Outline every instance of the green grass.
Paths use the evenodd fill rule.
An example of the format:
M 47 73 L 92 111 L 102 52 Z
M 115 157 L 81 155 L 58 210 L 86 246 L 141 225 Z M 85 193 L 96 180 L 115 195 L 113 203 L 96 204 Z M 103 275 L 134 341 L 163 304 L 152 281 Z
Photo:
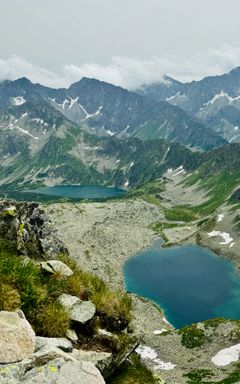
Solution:
M 130 322 L 132 317 L 131 312 L 131 304 L 132 306 L 131 296 L 127 293 L 123 291 L 111 291 L 101 279 L 94 275 L 87 272 L 82 271 L 74 260 L 69 258 L 68 256 L 63 255 L 59 258 L 74 271 L 73 275 L 69 277 L 67 282 L 68 292 L 73 295 L 79 296 L 81 298 L 89 298 L 96 306 L 98 314 L 105 320 L 104 325 L 111 328 L 111 324 L 115 329 L 117 324 L 119 324 L 119 328 L 124 327 Z
M 186 374 L 184 376 L 190 379 L 186 382 L 189 384 L 239 384 L 240 380 L 240 365 L 239 363 L 235 365 L 235 368 L 233 372 L 223 379 L 219 380 L 210 381 L 206 379 L 208 379 L 214 376 L 214 375 L 211 371 L 207 370 L 193 370 Z
M 97 310 L 97 315 L 107 326 L 109 330 L 121 330 L 125 328 L 131 319 L 131 298 L 126 292 L 118 291 L 111 291 L 101 279 L 94 275 L 83 271 L 79 268 L 76 262 L 65 255 L 61 255 L 58 257 L 73 269 L 73 275 L 68 277 L 62 277 L 58 274 L 49 275 L 44 273 L 36 263 L 30 260 L 25 260 L 14 252 L 7 250 L 4 244 L 0 244 L 0 310 L 14 310 L 17 308 L 21 308 L 32 325 L 37 334 L 50 337 L 65 336 L 66 331 L 70 326 L 70 322 L 69 317 L 65 310 L 57 302 L 58 297 L 63 293 L 71 294 L 79 297 L 83 300 L 91 300 L 96 304 Z
M 37 311 L 34 323 L 37 328 L 39 333 L 44 336 L 58 337 L 65 336 L 67 331 L 70 326 L 70 320 L 69 315 L 62 306 L 61 304 L 56 301 L 50 301 L 50 303 L 44 306 Z
M 196 324 L 192 324 L 194 325 L 184 327 L 179 330 L 178 332 L 182 337 L 181 336 L 181 341 L 182 345 L 189 349 L 202 347 L 201 346 L 207 341 L 204 330 L 200 329 L 198 329 Z
M 214 329 L 218 327 L 218 326 L 227 322 L 229 320 L 227 320 L 223 318 L 214 318 L 206 320 L 205 319 L 204 324 L 205 328 L 214 328 Z
M 155 384 L 159 383 L 159 379 L 156 378 L 151 371 L 146 368 L 141 362 L 137 354 L 132 354 L 129 363 L 124 364 L 114 373 L 114 377 L 108 379 L 106 384 Z
M 162 207 L 161 200 L 159 196 L 160 193 L 164 191 L 165 188 L 163 180 L 157 179 L 156 180 L 149 182 L 143 184 L 135 188 L 130 189 L 127 194 L 126 198 L 135 198 L 139 197 L 144 200 L 148 202 L 157 206 Z
M 195 174 L 186 179 L 184 183 L 186 186 L 191 185 L 195 183 L 200 180 L 199 190 L 200 189 L 206 190 L 208 200 L 201 204 L 191 208 L 192 212 L 196 214 L 201 214 L 202 216 L 213 213 L 216 209 L 226 201 L 227 201 L 235 187 L 240 183 L 240 171 L 230 172 L 224 171 L 219 173 L 215 176 L 211 176 L 205 179 L 201 179 L 199 175 Z
M 169 208 L 165 208 L 164 211 L 166 219 L 172 221 L 177 221 L 190 222 L 199 219 L 199 215 L 193 212 L 193 209 L 185 206 L 174 206 L 176 207 Z
M 198 369 L 194 370 L 193 370 L 186 374 L 184 376 L 191 380 L 189 381 L 188 379 L 188 383 L 195 384 L 206 383 L 205 379 L 208 379 L 214 376 L 214 375 L 210 370 L 202 369 L 196 370 Z

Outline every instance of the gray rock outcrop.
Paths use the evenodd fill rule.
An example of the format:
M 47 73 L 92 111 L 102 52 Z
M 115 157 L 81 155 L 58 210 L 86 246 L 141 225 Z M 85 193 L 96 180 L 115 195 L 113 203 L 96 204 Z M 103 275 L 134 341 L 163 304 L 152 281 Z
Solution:
M 80 384 L 106 384 L 99 370 L 91 363 L 68 358 L 67 354 L 58 350 L 52 349 L 48 353 L 42 354 L 37 353 L 34 361 L 34 354 L 32 359 L 27 359 L 15 364 L 3 365 L 0 368 L 0 376 L 1 384 L 17 384 L 21 383 L 26 384 Z
M 35 334 L 31 326 L 24 316 L 23 312 L 19 310 L 20 311 L 13 312 L 1 311 L 0 314 L 0 364 L 12 363 L 20 361 L 29 356 L 33 353 L 35 346 Z
M 36 339 L 35 347 L 35 351 L 44 350 L 54 348 L 58 348 L 65 352 L 71 352 L 73 349 L 72 343 L 68 340 L 63 338 L 50 338 L 37 336 Z
M 40 204 L 36 203 L 23 202 L 19 202 L 12 200 L 0 200 L 0 240 L 3 240 L 10 248 L 15 247 L 19 253 L 32 257 L 33 256 L 46 259 L 53 259 L 61 253 L 68 253 L 66 246 L 59 238 L 57 231 L 51 226 L 51 222 Z
M 69 313 L 71 320 L 84 324 L 88 321 L 92 319 L 96 311 L 96 308 L 94 304 L 90 301 L 83 301 L 77 297 L 69 295 L 70 294 L 63 294 L 59 297 L 59 301 L 62 305 Z
M 87 362 L 81 361 L 72 361 L 66 362 L 62 359 L 57 359 L 45 365 L 41 370 L 37 367 L 27 373 L 24 378 L 23 383 L 28 384 L 67 384 L 106 384 L 98 369 L 92 364 Z

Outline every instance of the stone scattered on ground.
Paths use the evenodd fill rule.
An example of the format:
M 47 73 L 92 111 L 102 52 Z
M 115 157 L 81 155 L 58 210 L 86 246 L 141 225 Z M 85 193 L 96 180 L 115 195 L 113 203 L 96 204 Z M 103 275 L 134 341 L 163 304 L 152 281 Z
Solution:
M 113 201 L 105 203 L 79 203 L 73 204 L 69 203 L 57 204 L 52 204 L 46 207 L 49 216 L 56 226 L 61 236 L 68 248 L 70 255 L 77 260 L 83 269 L 90 272 L 95 273 L 102 278 L 111 288 L 121 288 L 123 285 L 122 269 L 124 262 L 139 251 L 149 246 L 156 237 L 156 234 L 148 227 L 154 222 L 164 220 L 164 215 L 160 208 L 139 199 L 133 200 Z
M 73 329 L 68 329 L 66 333 L 66 336 L 71 342 L 76 343 L 78 340 L 78 336 L 75 330 Z
M 31 326 L 25 317 L 22 311 L 20 310 L 14 312 L 0 311 L 0 364 L 12 363 L 20 361 L 29 356 L 33 353 L 35 346 L 35 334 Z
M 41 268 L 45 271 L 52 274 L 57 273 L 61 276 L 66 277 L 70 276 L 74 273 L 73 272 L 67 265 L 62 262 L 58 260 L 48 260 L 48 261 L 40 263 Z
M 112 365 L 113 357 L 112 353 L 107 352 L 93 351 L 87 351 L 74 349 L 70 356 L 74 357 L 77 360 L 90 362 L 91 363 L 95 365 L 102 373 L 105 373 Z
M 77 297 L 69 295 L 70 294 L 62 294 L 58 299 L 61 304 L 69 313 L 71 320 L 84 324 L 88 321 L 92 319 L 96 311 L 96 308 L 94 304 L 90 301 L 83 301 Z
M 73 349 L 72 343 L 68 340 L 63 338 L 50 338 L 37 336 L 36 339 L 35 347 L 35 351 L 44 350 L 42 349 L 58 348 L 66 352 L 71 352 Z

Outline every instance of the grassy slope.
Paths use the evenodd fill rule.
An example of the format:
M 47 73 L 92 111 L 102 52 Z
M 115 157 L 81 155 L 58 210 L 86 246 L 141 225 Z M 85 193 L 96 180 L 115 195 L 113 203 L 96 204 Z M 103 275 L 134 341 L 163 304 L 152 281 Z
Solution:
M 30 260 L 27 262 L 18 255 L 15 249 L 9 250 L 9 244 L 0 243 L 0 310 L 13 310 L 20 307 L 34 328 L 37 334 L 53 337 L 64 337 L 67 329 L 70 327 L 70 321 L 65 311 L 57 302 L 57 298 L 63 293 L 67 293 L 81 298 L 85 300 L 89 299 L 96 305 L 98 316 L 106 321 L 110 329 L 112 323 L 117 321 L 125 327 L 131 319 L 131 299 L 125 292 L 116 292 L 109 290 L 105 283 L 100 279 L 94 275 L 82 271 L 74 261 L 67 256 L 63 255 L 59 255 L 59 260 L 63 261 L 74 271 L 73 275 L 66 278 L 61 276 L 57 273 L 50 276 L 44 273 L 36 263 Z M 54 321 L 57 317 L 58 322 Z

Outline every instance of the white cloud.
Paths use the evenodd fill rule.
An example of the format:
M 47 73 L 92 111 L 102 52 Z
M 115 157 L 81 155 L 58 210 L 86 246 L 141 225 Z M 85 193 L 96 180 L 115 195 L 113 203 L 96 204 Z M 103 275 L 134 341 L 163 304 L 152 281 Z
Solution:
M 24 76 L 34 82 L 38 82 L 45 85 L 53 87 L 67 87 L 72 83 L 79 80 L 83 77 L 88 77 L 95 78 L 121 86 L 130 89 L 135 89 L 144 83 L 148 84 L 162 80 L 165 73 L 179 80 L 184 82 L 202 78 L 211 75 L 221 74 L 230 70 L 240 64 L 240 47 L 234 47 L 225 45 L 217 49 L 210 50 L 185 58 L 169 56 L 161 57 L 154 57 L 147 60 L 139 60 L 135 58 L 117 56 L 112 58 L 108 65 L 102 65 L 95 63 L 85 63 L 79 66 L 72 64 L 67 64 L 62 67 L 59 73 L 55 73 L 29 62 L 24 58 L 16 56 L 15 55 L 5 60 L 0 60 L 0 81 L 6 79 L 12 80 Z
M 37 65 L 33 64 L 29 62 L 24 58 L 13 55 L 9 59 L 5 60 L 0 59 L 0 81 L 7 79 L 12 80 L 25 76 L 34 82 L 40 82 L 47 85 L 54 85 L 55 81 L 57 86 L 58 79 L 56 74 Z

